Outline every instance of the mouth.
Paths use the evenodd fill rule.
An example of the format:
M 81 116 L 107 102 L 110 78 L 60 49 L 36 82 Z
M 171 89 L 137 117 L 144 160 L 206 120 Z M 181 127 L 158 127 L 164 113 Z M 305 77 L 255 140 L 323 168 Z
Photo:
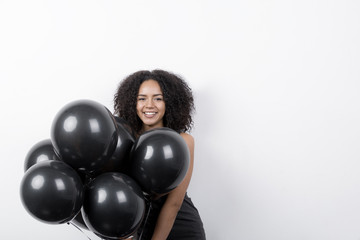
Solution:
M 144 112 L 142 113 L 146 116 L 145 117 L 151 118 L 156 115 L 157 112 Z

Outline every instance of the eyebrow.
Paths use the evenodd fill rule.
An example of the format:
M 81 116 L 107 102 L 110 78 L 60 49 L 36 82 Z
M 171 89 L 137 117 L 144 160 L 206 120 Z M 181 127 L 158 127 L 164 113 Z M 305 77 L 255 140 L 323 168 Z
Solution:
M 151 95 L 154 96 L 163 96 L 163 94 L 153 94 L 155 95 Z M 138 94 L 138 96 L 148 96 L 145 94 Z

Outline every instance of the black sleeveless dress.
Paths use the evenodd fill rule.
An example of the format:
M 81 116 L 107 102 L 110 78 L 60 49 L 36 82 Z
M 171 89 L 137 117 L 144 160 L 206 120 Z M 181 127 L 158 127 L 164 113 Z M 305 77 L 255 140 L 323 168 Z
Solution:
M 173 227 L 167 239 L 168 240 L 204 240 L 206 239 L 202 221 L 198 212 L 191 200 L 186 193 L 184 200 L 175 220 Z M 138 240 L 150 240 L 153 234 L 154 230 L 160 211 L 166 200 L 167 196 L 164 196 L 157 200 L 152 201 L 148 205 L 146 213 L 143 224 L 138 231 Z

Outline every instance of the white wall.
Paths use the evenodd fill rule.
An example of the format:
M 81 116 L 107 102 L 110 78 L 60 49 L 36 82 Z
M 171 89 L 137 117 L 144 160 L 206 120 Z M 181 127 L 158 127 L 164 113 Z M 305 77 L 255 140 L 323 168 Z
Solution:
M 1 171 L 0 238 L 5 239 L 87 239 L 81 232 L 68 225 L 50 225 L 37 221 L 29 215 L 21 204 L 19 190 L 25 154 L 38 141 L 50 137 L 50 126 L 57 111 L 68 102 L 82 98 L 97 100 L 112 110 L 112 98 L 118 83 L 123 77 L 137 70 L 160 68 L 181 74 L 193 88 L 197 103 L 196 126 L 192 133 L 196 139 L 196 166 L 189 193 L 201 213 L 209 239 L 278 240 L 360 240 L 360 94 L 360 5 L 358 1 L 344 0 L 264 1 L 258 0 L 234 1 L 168 1 L 72 0 L 54 1 L 0 0 L 0 102 L 1 106 L 0 143 Z

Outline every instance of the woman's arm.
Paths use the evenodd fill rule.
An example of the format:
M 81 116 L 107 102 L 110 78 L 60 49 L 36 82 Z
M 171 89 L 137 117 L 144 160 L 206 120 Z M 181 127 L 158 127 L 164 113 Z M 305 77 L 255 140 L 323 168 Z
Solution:
M 152 240 L 165 240 L 168 236 L 173 226 L 176 217 L 179 210 L 181 206 L 192 176 L 194 157 L 194 140 L 192 136 L 185 133 L 181 133 L 181 135 L 184 139 L 187 144 L 190 151 L 190 161 L 189 168 L 185 177 L 183 181 L 173 190 L 169 193 L 167 198 L 160 212 L 155 228 L 152 238 Z

